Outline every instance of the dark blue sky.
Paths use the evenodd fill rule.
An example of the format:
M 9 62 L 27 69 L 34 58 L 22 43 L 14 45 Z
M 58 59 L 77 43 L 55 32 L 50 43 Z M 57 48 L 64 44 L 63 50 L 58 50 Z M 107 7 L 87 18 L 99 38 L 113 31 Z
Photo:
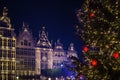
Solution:
M 49 36 L 49 40 L 53 40 L 54 43 L 58 38 L 59 38 L 64 45 L 64 48 L 67 49 L 66 45 L 67 46 L 69 46 L 69 43 L 72 42 L 76 45 L 75 46 L 76 50 L 80 53 L 81 49 L 82 41 L 78 39 L 75 33 L 75 29 L 74 26 L 78 23 L 76 15 L 76 12 L 80 7 L 83 2 L 83 0 L 0 0 L 0 14 L 2 14 L 2 10 L 5 5 L 8 9 L 8 15 L 11 19 L 11 22 L 14 27 L 16 32 L 18 32 L 22 25 L 23 21 L 28 24 L 33 33 L 33 36 L 34 34 L 35 38 L 38 38 L 38 31 L 44 26 L 45 26 L 47 31 L 48 31 Z

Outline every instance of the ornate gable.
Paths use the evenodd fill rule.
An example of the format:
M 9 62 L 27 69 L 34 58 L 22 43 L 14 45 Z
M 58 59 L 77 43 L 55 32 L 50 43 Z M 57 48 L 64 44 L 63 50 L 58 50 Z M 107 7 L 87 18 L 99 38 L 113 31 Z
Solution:
M 8 12 L 7 14 L 8 9 L 5 7 L 3 9 L 3 14 L 1 18 L 0 16 L 0 26 L 4 27 L 11 28 L 10 18 L 8 17 L 7 16 Z
M 63 45 L 58 38 L 57 43 L 55 43 L 55 47 L 54 50 L 56 51 L 58 51 L 56 50 L 61 51 L 59 50 L 64 51 L 63 49 Z
M 72 43 L 71 43 L 68 49 L 68 50 L 67 54 L 68 52 L 67 57 L 73 56 L 78 57 L 77 54 L 76 50 L 75 52 L 74 44 Z
M 41 31 L 39 33 L 39 39 L 37 43 L 37 47 L 44 48 L 52 48 L 50 41 L 49 42 L 48 37 L 45 30 L 45 27 L 43 27 Z
M 26 48 L 30 47 L 28 48 L 34 47 L 34 43 L 33 39 L 32 34 L 29 29 L 28 25 L 26 25 L 23 23 L 22 31 L 19 33 L 17 40 L 17 47 L 25 47 L 23 48 L 28 47 Z

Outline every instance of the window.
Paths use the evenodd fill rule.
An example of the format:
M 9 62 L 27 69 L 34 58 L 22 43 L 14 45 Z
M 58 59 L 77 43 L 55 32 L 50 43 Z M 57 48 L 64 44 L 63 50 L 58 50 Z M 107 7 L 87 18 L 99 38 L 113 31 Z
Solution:
M 15 66 L 12 66 L 12 70 L 15 70 Z
M 21 45 L 23 45 L 23 42 L 21 42 Z
M 2 46 L 2 39 L 0 37 L 0 46 Z
M 0 57 L 2 57 L 2 50 L 0 50 Z
M 7 57 L 7 51 L 5 50 L 3 50 L 3 57 Z
M 0 65 L 0 70 L 2 70 L 2 65 Z
M 8 47 L 11 47 L 11 40 L 8 40 Z
M 31 46 L 31 43 L 29 41 L 29 46 Z
M 28 43 L 27 40 L 24 40 L 24 44 L 26 47 Z
M 8 40 L 4 39 L 4 46 L 7 46 L 7 41 Z
M 12 47 L 15 47 L 15 40 L 12 40 Z
M 0 31 L 0 35 L 3 35 L 3 31 Z
M 8 58 L 12 58 L 12 54 L 8 53 Z

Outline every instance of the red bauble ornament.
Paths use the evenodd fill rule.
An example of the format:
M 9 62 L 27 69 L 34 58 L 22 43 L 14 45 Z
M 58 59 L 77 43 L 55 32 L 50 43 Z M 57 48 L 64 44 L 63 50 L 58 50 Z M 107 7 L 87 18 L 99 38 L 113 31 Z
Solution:
M 115 59 L 119 58 L 119 53 L 118 52 L 114 52 L 113 55 L 113 56 Z
M 84 52 L 87 52 L 89 50 L 87 46 L 84 46 L 83 49 Z
M 91 18 L 95 16 L 94 12 L 93 14 L 92 12 L 90 15 Z
M 82 73 L 80 76 L 80 80 L 83 80 L 84 79 Z
M 97 66 L 98 63 L 96 59 L 92 59 L 92 63 L 91 61 L 92 66 Z

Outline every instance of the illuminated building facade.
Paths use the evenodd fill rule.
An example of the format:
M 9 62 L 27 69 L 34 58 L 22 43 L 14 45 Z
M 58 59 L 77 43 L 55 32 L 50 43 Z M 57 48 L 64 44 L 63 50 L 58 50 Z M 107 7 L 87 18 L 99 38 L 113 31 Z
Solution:
M 53 51 L 52 46 L 49 40 L 48 39 L 47 35 L 45 31 L 45 27 L 43 27 L 43 28 L 39 33 L 39 37 L 36 47 L 35 52 L 36 50 L 36 71 L 38 75 L 40 72 L 39 73 L 40 69 L 52 69 L 53 64 L 53 60 L 52 56 L 53 58 L 52 54 L 53 56 Z
M 41 69 L 53 69 L 62 68 L 63 65 L 64 67 L 65 62 L 70 62 L 68 61 L 70 56 L 73 56 L 78 57 L 77 54 L 77 53 L 74 48 L 74 44 L 72 42 L 70 45 L 67 51 L 63 49 L 63 44 L 59 41 L 61 40 L 57 40 L 56 44 L 55 42 L 54 49 L 51 42 L 49 41 L 47 32 L 45 31 L 45 27 L 43 27 L 41 31 L 39 33 L 39 38 L 36 44 L 35 50 L 36 60 L 36 74 L 40 75 L 39 74 L 41 73 Z
M 32 35 L 32 34 L 29 29 L 27 24 L 26 26 L 23 22 L 23 26 L 22 29 L 19 34 L 17 38 L 16 49 L 16 72 L 17 76 L 21 77 L 28 76 L 29 77 L 30 76 L 34 76 L 35 74 L 35 46 L 34 41 Z
M 37 41 L 34 40 L 31 32 L 28 25 L 25 25 L 23 22 L 22 30 L 20 31 L 18 36 L 16 36 L 14 32 L 14 27 L 13 29 L 10 23 L 10 19 L 11 18 L 7 17 L 7 11 L 6 6 L 3 10 L 3 14 L 1 18 L 0 16 L 0 80 L 17 80 L 15 79 L 23 80 L 23 79 L 19 77 L 29 76 L 41 75 L 41 69 L 51 69 L 60 68 L 62 64 L 67 61 L 69 56 L 77 56 L 77 53 L 74 48 L 73 44 L 70 44 L 70 46 L 67 51 L 63 49 L 63 44 L 58 39 L 57 41 L 54 46 L 55 47 L 51 46 L 54 45 L 49 41 L 47 31 L 46 33 L 45 27 L 42 28 L 39 33 L 39 37 Z
M 67 55 L 64 49 L 63 48 L 63 44 L 59 41 L 61 40 L 57 40 L 57 43 L 56 41 L 53 53 L 53 68 L 61 68 L 59 67 L 63 66 L 64 63 L 62 62 L 66 62 L 67 59 L 66 56 Z
M 7 17 L 7 8 L 5 7 L 4 6 L 3 13 L 2 17 L 0 17 L 0 80 L 15 80 L 15 76 L 16 64 L 16 40 L 14 32 L 14 30 L 11 25 L 9 17 Z

